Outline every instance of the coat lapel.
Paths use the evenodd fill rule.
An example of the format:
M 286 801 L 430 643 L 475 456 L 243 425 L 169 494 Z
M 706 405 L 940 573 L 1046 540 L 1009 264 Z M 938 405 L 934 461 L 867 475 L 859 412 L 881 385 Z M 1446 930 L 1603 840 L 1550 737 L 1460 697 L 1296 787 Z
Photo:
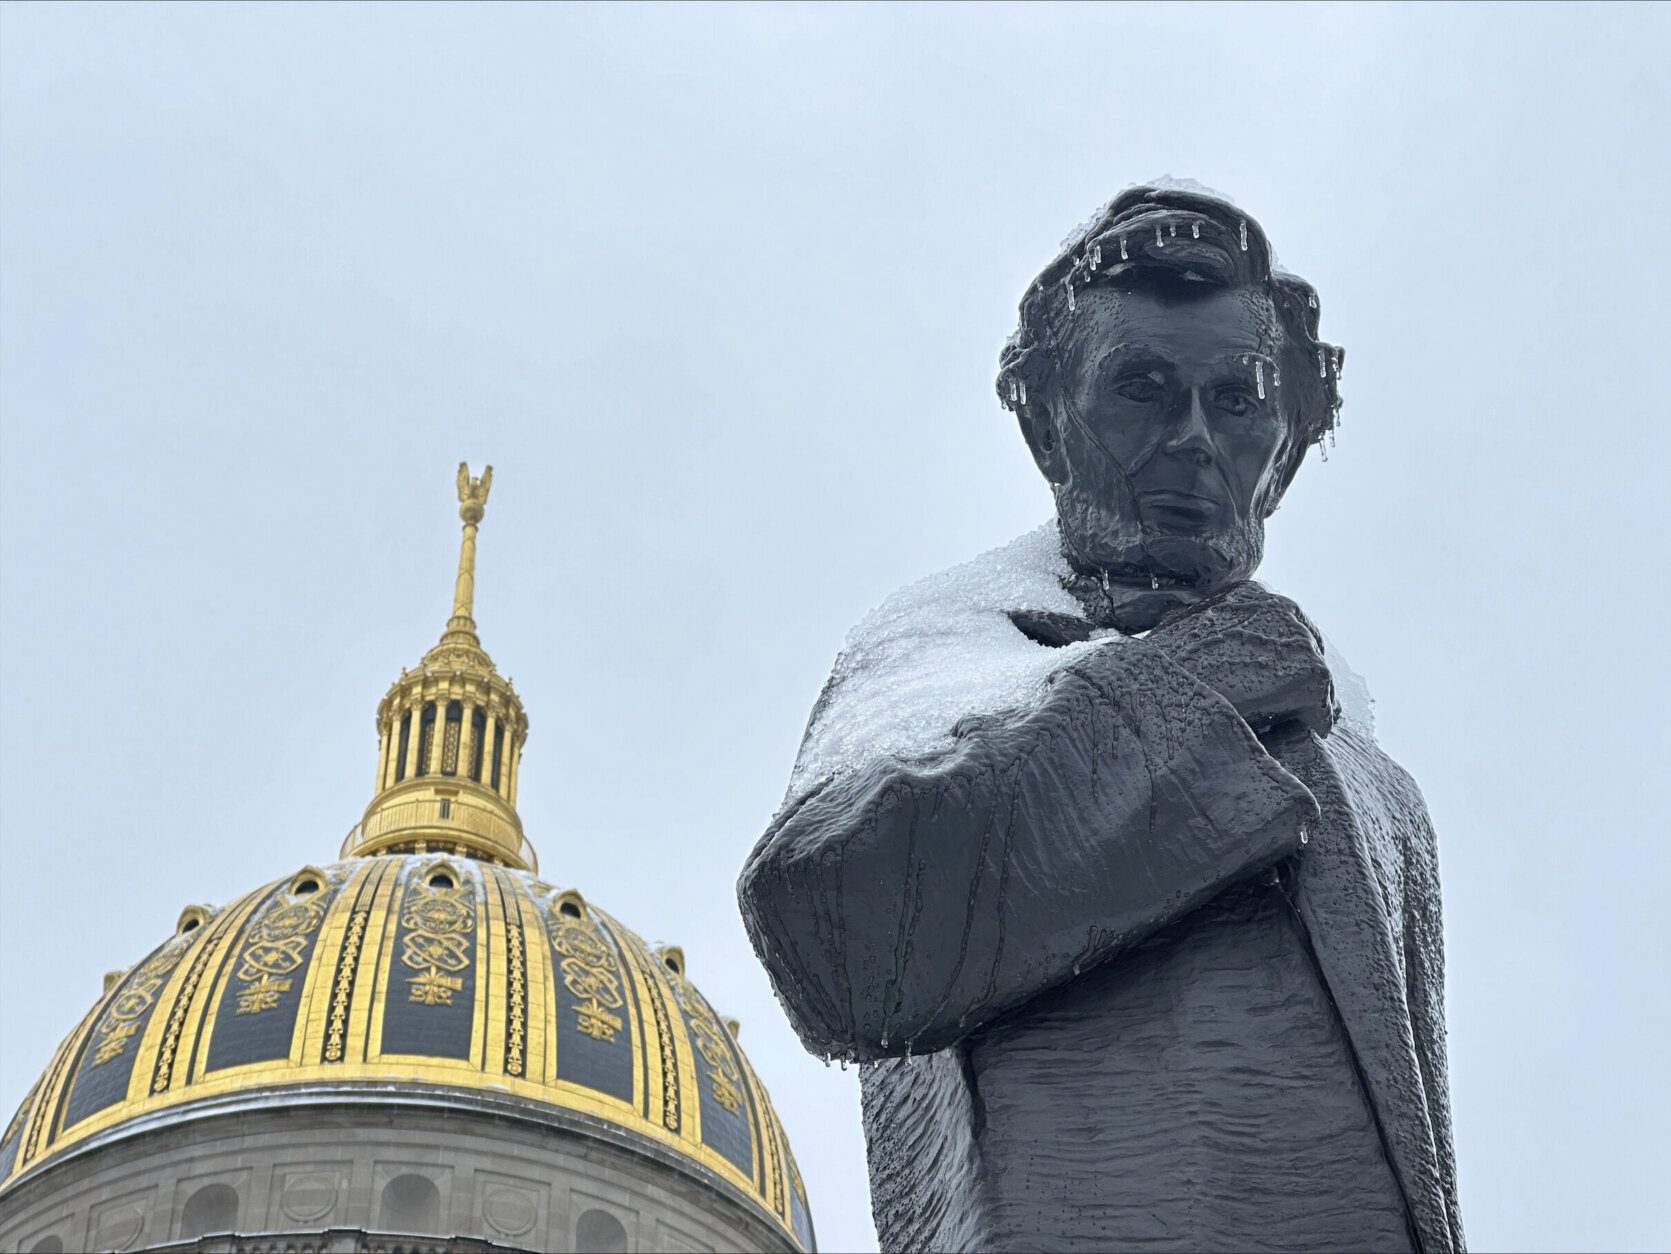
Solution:
M 1379 805 L 1379 798 L 1349 789 L 1322 741 L 1311 735 L 1272 748 L 1281 762 L 1312 790 L 1323 815 L 1299 859 L 1293 902 L 1308 931 L 1324 982 L 1330 991 L 1350 1041 L 1392 1165 L 1401 1184 L 1422 1252 L 1429 1254 L 1456 1249 L 1438 1174 L 1435 1141 L 1406 998 L 1401 913 L 1386 898 L 1365 832 L 1355 816 L 1361 807 Z

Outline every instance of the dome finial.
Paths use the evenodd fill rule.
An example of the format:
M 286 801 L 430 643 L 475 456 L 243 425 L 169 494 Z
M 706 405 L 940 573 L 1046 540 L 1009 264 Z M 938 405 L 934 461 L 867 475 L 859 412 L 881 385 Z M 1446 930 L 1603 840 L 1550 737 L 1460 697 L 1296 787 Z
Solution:
M 485 513 L 485 505 L 492 485 L 492 467 L 487 465 L 479 478 L 471 478 L 467 462 L 460 462 L 457 474 L 457 486 L 460 505 L 459 512 L 464 524 L 453 608 L 446 635 L 469 636 L 467 643 L 480 644 L 475 636 L 473 614 L 474 573 L 477 529 Z

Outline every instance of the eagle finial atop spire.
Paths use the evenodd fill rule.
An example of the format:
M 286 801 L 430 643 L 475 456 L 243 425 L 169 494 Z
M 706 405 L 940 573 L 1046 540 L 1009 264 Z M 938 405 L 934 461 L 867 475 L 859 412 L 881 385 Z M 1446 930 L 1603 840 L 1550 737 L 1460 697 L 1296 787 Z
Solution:
M 464 522 L 464 527 L 455 592 L 455 598 L 449 631 L 460 630 L 473 631 L 473 605 L 476 528 L 483 518 L 492 480 L 492 466 L 486 466 L 480 478 L 471 478 L 467 462 L 460 462 L 457 475 L 457 484 L 460 503 L 459 513 Z
M 467 462 L 461 462 L 458 469 L 457 484 L 460 506 L 460 515 L 467 524 L 479 523 L 484 515 L 486 502 L 492 485 L 492 466 L 486 466 L 482 475 L 474 479 L 470 476 Z

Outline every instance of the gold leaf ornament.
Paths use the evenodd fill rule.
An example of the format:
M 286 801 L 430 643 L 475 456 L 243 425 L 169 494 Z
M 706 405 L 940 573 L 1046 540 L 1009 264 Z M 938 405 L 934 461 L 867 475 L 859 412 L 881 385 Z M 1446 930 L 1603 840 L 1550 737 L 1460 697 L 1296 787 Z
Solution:
M 612 1012 L 624 1006 L 617 965 L 612 949 L 599 933 L 595 921 L 586 915 L 575 917 L 558 912 L 547 914 L 547 925 L 553 949 L 563 956 L 559 964 L 565 986 L 578 1000 L 570 1007 L 577 1015 L 576 1026 L 583 1033 L 600 1042 L 612 1043 L 624 1024 L 622 1018 Z

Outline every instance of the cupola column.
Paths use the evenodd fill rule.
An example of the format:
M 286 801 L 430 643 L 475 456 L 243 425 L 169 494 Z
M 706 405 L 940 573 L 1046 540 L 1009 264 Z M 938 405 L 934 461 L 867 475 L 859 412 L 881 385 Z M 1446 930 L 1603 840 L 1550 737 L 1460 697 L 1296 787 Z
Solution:
M 412 780 L 417 774 L 419 731 L 418 725 L 419 711 L 408 698 L 402 701 L 401 725 L 399 731 L 402 748 L 403 769 L 398 773 L 401 780 Z

